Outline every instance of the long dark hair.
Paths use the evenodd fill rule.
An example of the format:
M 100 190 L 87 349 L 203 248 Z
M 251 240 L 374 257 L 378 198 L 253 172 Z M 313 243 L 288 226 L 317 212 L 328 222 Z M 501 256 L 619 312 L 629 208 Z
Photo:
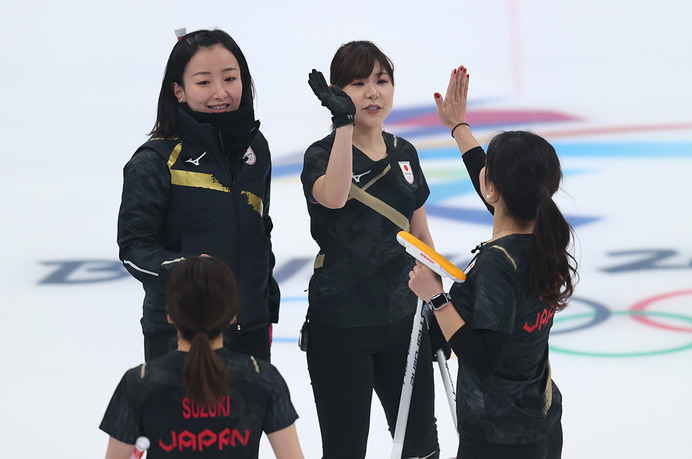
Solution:
M 342 88 L 355 80 L 366 78 L 372 73 L 375 62 L 379 62 L 382 69 L 388 73 L 390 77 L 392 85 L 394 85 L 394 67 L 390 59 L 373 43 L 369 41 L 351 41 L 351 42 L 341 45 L 333 57 L 330 68 L 330 82 Z
M 191 59 L 201 47 L 208 48 L 220 44 L 230 51 L 238 61 L 242 84 L 243 85 L 241 103 L 250 103 L 254 96 L 254 84 L 245 58 L 240 48 L 232 37 L 222 30 L 200 30 L 189 33 L 180 38 L 172 50 L 167 63 L 159 95 L 156 121 L 150 135 L 157 137 L 172 137 L 176 135 L 176 108 L 178 104 L 173 89 L 173 82 L 184 88 L 183 75 L 185 68 Z
M 522 131 L 511 131 L 501 133 L 492 139 L 487 149 L 486 180 L 493 183 L 500 193 L 510 215 L 520 222 L 534 221 L 533 239 L 528 251 L 529 273 L 529 281 L 531 286 L 553 310 L 560 310 L 564 308 L 573 292 L 577 279 L 577 262 L 569 251 L 573 236 L 573 229 L 565 219 L 552 197 L 559 187 L 562 177 L 560 162 L 554 148 L 543 138 L 533 133 Z
M 234 275 L 225 263 L 213 257 L 190 257 L 182 261 L 173 271 L 168 281 L 166 291 L 167 299 L 166 310 L 182 337 L 192 344 L 186 358 L 183 370 L 184 380 L 190 399 L 197 404 L 211 406 L 228 391 L 228 375 L 224 366 L 216 354 L 211 349 L 210 340 L 219 336 L 237 314 L 238 308 L 238 289 Z

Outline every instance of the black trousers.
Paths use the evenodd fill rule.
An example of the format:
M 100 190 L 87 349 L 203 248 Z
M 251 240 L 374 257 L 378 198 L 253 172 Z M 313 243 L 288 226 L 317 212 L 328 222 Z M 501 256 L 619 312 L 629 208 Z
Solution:
M 372 394 L 374 389 L 384 409 L 390 433 L 394 433 L 413 320 L 413 315 L 388 325 L 352 328 L 337 328 L 310 319 L 310 346 L 307 352 L 307 359 L 321 432 L 324 458 L 356 459 L 365 457 L 368 439 Z M 434 387 L 431 349 L 427 329 L 424 325 L 403 449 L 403 457 L 440 457 L 434 413 Z
M 254 356 L 263 360 L 270 361 L 270 341 L 268 325 L 264 324 L 262 326 L 239 330 L 233 325 L 224 331 L 224 346 L 236 352 Z M 164 334 L 158 334 L 154 336 L 144 336 L 144 341 L 145 361 L 164 355 L 170 350 L 177 348 L 177 331 Z
M 560 459 L 563 443 L 563 434 L 560 420 L 558 420 L 545 439 L 541 441 L 527 444 L 509 445 L 504 445 L 481 442 L 467 438 L 462 435 L 457 455 L 458 458 L 467 459 Z

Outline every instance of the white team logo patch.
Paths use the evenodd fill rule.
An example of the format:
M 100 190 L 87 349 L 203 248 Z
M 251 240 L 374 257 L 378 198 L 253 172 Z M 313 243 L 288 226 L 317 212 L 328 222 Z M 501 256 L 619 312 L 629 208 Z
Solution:
M 414 180 L 413 172 L 409 161 L 401 161 L 398 163 L 402 171 L 404 177 L 408 183 L 413 184 Z
M 370 170 L 360 174 L 353 174 L 352 176 L 353 180 L 357 183 L 359 183 L 362 177 L 371 172 L 371 170 Z
M 248 147 L 248 149 L 244 155 L 243 158 L 246 164 L 250 165 L 254 165 L 256 163 L 256 159 L 257 159 L 255 154 L 251 147 Z
M 186 161 L 184 162 L 193 164 L 195 166 L 199 166 L 200 164 L 200 160 L 206 155 L 206 151 L 205 151 L 198 157 L 194 159 L 191 158 L 186 160 Z

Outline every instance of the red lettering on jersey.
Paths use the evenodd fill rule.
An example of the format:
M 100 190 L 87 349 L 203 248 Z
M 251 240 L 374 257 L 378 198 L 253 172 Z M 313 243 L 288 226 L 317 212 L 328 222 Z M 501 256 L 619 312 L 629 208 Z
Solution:
M 185 419 L 195 418 L 222 417 L 226 417 L 230 416 L 230 395 L 225 395 L 220 399 L 216 405 L 208 406 L 199 406 L 186 397 L 182 401 L 182 414 Z
M 543 326 L 548 324 L 550 320 L 554 315 L 555 311 L 550 308 L 546 308 L 541 312 L 537 313 L 536 322 L 531 326 L 526 322 L 523 327 L 528 333 L 532 333 L 537 327 L 539 331 Z
M 190 400 L 186 397 L 182 399 L 183 411 L 183 416 L 185 419 L 189 419 L 191 415 L 190 404 Z
M 217 440 L 217 435 L 213 432 L 208 429 L 206 429 L 199 434 L 198 438 L 199 450 L 202 451 L 205 447 L 207 448 L 213 445 Z
M 172 443 L 168 445 L 167 445 L 163 443 L 163 439 L 159 439 L 159 445 L 164 451 L 168 452 L 172 451 L 177 445 L 177 437 L 175 432 L 171 430 Z
M 529 326 L 527 321 L 524 325 L 524 329 L 529 333 L 533 332 L 533 331 L 538 325 L 538 321 L 540 316 L 540 312 L 537 316 L 536 324 L 532 326 Z
M 194 451 L 198 450 L 197 449 L 197 437 L 192 433 L 186 430 L 179 433 L 178 438 L 179 449 L 181 452 L 185 448 L 190 448 Z
M 250 431 L 246 429 L 244 438 L 241 436 L 239 431 L 236 429 L 234 429 L 231 436 L 231 446 L 235 447 L 237 445 L 236 444 L 235 440 L 238 439 L 243 446 L 247 445 L 247 444 L 249 440 Z
M 231 430 L 226 428 L 217 434 L 207 428 L 199 434 L 195 434 L 187 430 L 177 433 L 171 430 L 171 443 L 165 444 L 163 439 L 159 439 L 159 445 L 164 451 L 169 452 L 177 448 L 182 452 L 186 450 L 197 451 L 202 451 L 206 448 L 210 448 L 217 444 L 220 451 L 226 446 L 236 447 L 239 442 L 239 446 L 247 446 L 250 438 L 250 430 L 246 429 L 243 435 L 238 429 Z
M 188 430 L 177 433 L 171 429 L 171 441 L 168 445 L 163 442 L 163 438 L 159 439 L 159 445 L 165 452 L 170 452 L 177 448 L 181 451 L 187 450 L 198 451 L 205 451 L 203 449 L 213 447 L 215 443 L 219 445 L 219 451 L 223 451 L 223 447 L 227 445 L 235 448 L 238 443 L 242 446 L 246 446 L 250 441 L 250 432 L 247 428 L 244 435 L 237 429 L 232 430 L 227 427 L 217 434 L 208 429 L 206 429 L 196 435 Z
M 223 446 L 226 445 L 230 445 L 230 439 L 231 433 L 229 428 L 225 428 L 220 434 L 219 432 L 218 438 L 219 450 L 223 450 Z
M 226 417 L 230 416 L 230 397 L 229 395 L 225 395 L 220 401 L 219 399 L 218 408 L 218 416 L 221 416 Z

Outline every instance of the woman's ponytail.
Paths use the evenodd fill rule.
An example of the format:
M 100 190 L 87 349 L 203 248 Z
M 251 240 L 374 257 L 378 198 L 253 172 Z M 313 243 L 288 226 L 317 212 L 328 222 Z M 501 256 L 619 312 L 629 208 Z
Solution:
M 234 275 L 224 262 L 212 257 L 190 257 L 182 261 L 171 274 L 166 288 L 167 302 L 167 311 L 180 334 L 190 345 L 183 369 L 183 377 L 189 398 L 196 404 L 210 406 L 216 404 L 220 398 L 228 393 L 229 376 L 224 365 L 211 347 L 211 340 L 219 337 L 238 313 L 238 290 Z
M 576 261 L 570 253 L 573 231 L 552 198 L 559 187 L 562 175 L 559 159 L 553 147 L 546 140 L 535 134 L 524 131 L 508 131 L 495 136 L 489 144 L 486 166 L 486 180 L 493 183 L 501 194 L 508 212 L 519 222 L 534 222 L 533 239 L 528 251 L 529 273 L 529 281 L 532 288 L 555 310 L 563 309 L 573 292 L 577 277 Z
M 532 287 L 553 310 L 560 310 L 564 308 L 574 289 L 573 282 L 576 278 L 576 261 L 569 251 L 572 239 L 573 231 L 553 200 L 550 194 L 539 194 L 538 198 L 534 228 L 534 237 L 528 251 L 529 271 L 529 282 Z
M 189 398 L 197 404 L 209 406 L 216 404 L 221 397 L 228 392 L 228 374 L 223 364 L 211 348 L 209 336 L 204 332 L 196 332 L 191 342 L 191 346 L 185 361 L 183 369 L 183 378 L 188 391 Z

